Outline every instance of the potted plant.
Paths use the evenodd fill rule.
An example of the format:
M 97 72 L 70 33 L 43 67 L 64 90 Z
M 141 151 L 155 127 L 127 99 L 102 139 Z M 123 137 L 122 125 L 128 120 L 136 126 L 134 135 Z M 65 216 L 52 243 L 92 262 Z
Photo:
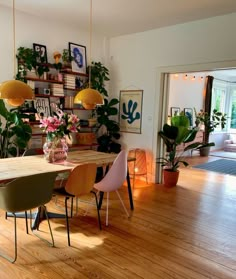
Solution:
M 190 128 L 189 124 L 189 120 L 187 116 L 180 114 L 182 115 L 171 117 L 171 125 L 167 124 L 164 124 L 163 128 L 158 134 L 163 140 L 166 147 L 167 155 L 166 157 L 160 157 L 157 162 L 163 167 L 163 173 L 164 185 L 168 187 L 172 187 L 177 185 L 179 174 L 179 168 L 181 164 L 188 166 L 187 162 L 183 160 L 183 153 L 186 151 L 191 149 L 190 144 L 185 147 L 183 152 L 178 152 L 177 147 L 184 143 L 188 143 L 194 140 L 198 130 L 195 128 Z
M 0 100 L 0 158 L 14 157 L 18 155 L 19 151 L 25 149 L 31 137 L 32 133 L 31 127 L 26 123 L 22 120 L 30 116 L 20 112 L 19 108 L 16 108 L 9 111 L 6 108 L 3 100 Z
M 116 106 L 119 102 L 118 98 L 113 98 L 110 100 L 108 100 L 108 93 L 105 86 L 105 82 L 109 80 L 109 70 L 100 62 L 95 62 L 93 61 L 91 66 L 91 87 L 99 91 L 104 97 L 104 105 L 96 107 L 95 112 L 97 117 L 98 131 L 98 136 L 97 141 L 99 145 L 98 150 L 104 152 L 110 152 L 119 153 L 121 149 L 121 145 L 116 141 L 121 137 L 119 132 L 120 130 L 119 123 L 113 118 L 118 115 L 118 110 Z
M 209 142 L 209 138 L 210 134 L 214 131 L 216 127 L 221 126 L 221 129 L 224 129 L 227 119 L 227 115 L 224 113 L 220 112 L 216 109 L 214 109 L 211 115 L 210 115 L 202 110 L 201 109 L 199 113 L 198 114 L 195 108 L 194 109 L 196 121 L 195 121 L 197 129 L 201 129 L 201 125 L 204 132 L 203 133 L 203 138 L 202 142 L 196 142 L 191 145 L 191 149 L 192 148 L 199 150 L 201 156 L 207 156 L 209 155 L 209 151 L 211 146 L 215 146 L 215 142 Z
M 45 57 L 41 56 L 40 53 L 31 48 L 19 47 L 18 50 L 16 57 L 18 61 L 18 72 L 16 76 L 16 79 L 24 81 L 26 81 L 27 70 L 31 71 L 34 68 L 36 73 L 40 78 L 44 73 L 49 71 L 49 67 L 48 66 L 45 62 Z
M 62 56 L 63 65 L 62 66 L 63 69 L 67 69 L 71 70 L 71 63 L 74 59 L 70 54 L 70 53 L 69 49 L 63 49 Z

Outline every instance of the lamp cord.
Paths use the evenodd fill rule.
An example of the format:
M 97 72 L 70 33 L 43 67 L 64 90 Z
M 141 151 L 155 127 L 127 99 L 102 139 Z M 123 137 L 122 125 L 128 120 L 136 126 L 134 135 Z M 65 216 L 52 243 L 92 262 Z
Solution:
M 14 74 L 14 78 L 15 78 L 16 72 L 16 58 L 15 60 L 16 54 L 16 49 L 15 44 L 16 44 L 15 40 L 16 42 L 15 37 L 15 0 L 13 0 L 13 65 L 14 69 L 13 70 Z
M 92 38 L 92 0 L 90 0 L 90 29 L 89 33 L 90 31 L 89 42 L 89 88 L 91 88 L 91 54 Z

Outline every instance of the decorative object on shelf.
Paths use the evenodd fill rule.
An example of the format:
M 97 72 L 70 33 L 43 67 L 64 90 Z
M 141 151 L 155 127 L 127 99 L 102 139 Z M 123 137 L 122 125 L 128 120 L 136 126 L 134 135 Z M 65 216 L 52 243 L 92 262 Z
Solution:
M 78 44 L 76 44 L 69 42 L 69 46 L 70 56 L 74 58 L 73 59 L 71 63 L 72 65 L 72 71 L 84 74 L 86 74 L 87 63 L 86 52 L 86 47 Z
M 49 117 L 51 115 L 50 106 L 50 99 L 47 97 L 35 97 L 35 100 L 33 100 L 34 106 L 34 107 L 37 111 L 37 120 L 44 119 L 42 118 Z
M 33 91 L 28 85 L 21 81 L 17 80 L 11 80 L 3 82 L 2 82 L 0 86 L 0 99 L 6 99 L 8 104 L 12 106 L 19 106 L 23 104 L 26 99 L 33 99 L 34 95 Z M 13 0 L 13 58 L 14 76 L 16 76 L 16 61 L 15 56 L 16 58 L 15 41 L 15 0 Z
M 121 90 L 120 93 L 120 130 L 123 132 L 136 133 L 140 134 L 141 133 L 142 113 L 142 106 L 143 90 Z
M 70 53 L 69 49 L 63 49 L 62 56 L 63 65 L 62 68 L 66 70 L 66 69 L 71 70 L 72 66 L 71 63 L 74 59 L 70 54 Z
M 180 115 L 180 108 L 178 107 L 171 107 L 171 118 L 172 116 L 176 116 Z
M 181 162 L 185 167 L 189 164 L 183 160 L 183 153 L 188 150 L 192 150 L 191 144 L 186 146 L 183 152 L 178 152 L 176 147 L 184 143 L 188 143 L 194 140 L 196 136 L 198 130 L 195 128 L 189 128 L 189 120 L 187 116 L 180 114 L 181 115 L 171 117 L 171 125 L 164 124 L 163 128 L 158 134 L 163 140 L 166 147 L 167 156 L 159 157 L 157 163 L 163 167 L 163 177 L 165 186 L 170 187 L 176 186 L 178 180 L 179 174 L 179 169 Z M 173 177 L 174 175 L 174 180 L 169 180 L 169 176 Z
M 54 51 L 53 54 L 53 58 L 55 61 L 55 63 L 53 65 L 56 70 L 61 70 L 62 68 L 62 62 L 61 64 L 60 60 L 62 56 L 60 52 L 58 51 Z M 60 81 L 62 81 L 61 79 Z M 58 74 L 59 76 L 59 73 Z
M 72 114 L 68 114 L 59 109 L 56 104 L 52 104 L 54 110 L 56 115 L 45 118 L 40 120 L 40 126 L 47 135 L 46 141 L 43 147 L 44 152 L 46 160 L 51 163 L 56 162 L 61 162 L 66 160 L 67 156 L 68 147 L 66 141 L 66 134 L 69 138 L 71 132 L 78 132 L 79 128 L 79 119 L 76 115 Z
M 47 56 L 47 50 L 45 45 L 37 44 L 38 43 L 33 43 L 33 48 L 36 53 L 38 53 L 37 58 L 37 62 L 40 63 L 48 63 Z
M 89 67 L 89 81 L 88 88 L 82 90 L 77 93 L 74 99 L 74 103 L 77 104 L 82 104 L 85 109 L 93 109 L 97 106 L 95 105 L 102 105 L 103 103 L 103 98 L 101 94 L 96 90 L 91 88 L 91 67 Z M 92 34 L 92 0 L 90 0 L 90 38 L 89 57 L 89 61 L 91 64 L 91 54 Z

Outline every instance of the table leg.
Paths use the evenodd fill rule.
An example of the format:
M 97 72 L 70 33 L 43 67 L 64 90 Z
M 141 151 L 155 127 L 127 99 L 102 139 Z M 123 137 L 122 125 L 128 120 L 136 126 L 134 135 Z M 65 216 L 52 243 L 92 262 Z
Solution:
M 133 200 L 132 191 L 130 180 L 129 171 L 127 168 L 127 178 L 126 176 L 127 184 L 128 191 L 130 203 L 130 209 L 133 210 L 134 210 Z

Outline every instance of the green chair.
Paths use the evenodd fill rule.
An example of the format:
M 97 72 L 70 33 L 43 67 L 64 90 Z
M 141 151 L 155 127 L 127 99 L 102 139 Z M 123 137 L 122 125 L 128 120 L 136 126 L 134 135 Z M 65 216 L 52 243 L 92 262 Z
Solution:
M 32 231 L 36 236 L 50 244 L 52 246 L 54 246 L 54 241 L 50 224 L 48 217 L 47 210 L 45 204 L 51 200 L 53 192 L 54 182 L 57 174 L 52 172 L 48 173 L 43 173 L 24 177 L 18 178 L 8 183 L 0 185 L 0 208 L 4 210 L 13 214 L 14 218 L 14 257 L 10 257 L 4 254 L 0 253 L 0 256 L 4 258 L 13 263 L 17 260 L 17 234 L 16 213 L 23 211 L 30 211 L 30 215 L 32 216 L 31 209 L 36 208 L 40 208 L 44 209 L 45 215 L 47 219 L 49 227 L 52 242 L 40 237 L 40 235 L 35 233 L 32 229 L 32 219 L 30 217 L 30 226 Z

